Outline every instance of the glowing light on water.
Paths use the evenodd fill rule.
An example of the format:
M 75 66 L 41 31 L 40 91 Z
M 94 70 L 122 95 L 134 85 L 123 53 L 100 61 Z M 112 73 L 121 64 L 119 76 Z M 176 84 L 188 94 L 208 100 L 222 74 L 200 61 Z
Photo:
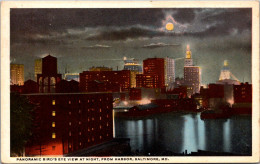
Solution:
M 147 99 L 142 99 L 140 102 L 141 105 L 147 104 L 151 103 L 151 100 Z

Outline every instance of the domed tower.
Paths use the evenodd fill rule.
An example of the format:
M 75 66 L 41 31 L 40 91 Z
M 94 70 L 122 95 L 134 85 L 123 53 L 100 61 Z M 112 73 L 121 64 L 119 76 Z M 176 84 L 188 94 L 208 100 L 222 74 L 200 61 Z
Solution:
M 220 80 L 230 79 L 230 74 L 231 74 L 230 70 L 228 66 L 228 61 L 226 60 L 224 60 L 224 65 L 221 71 L 219 79 Z

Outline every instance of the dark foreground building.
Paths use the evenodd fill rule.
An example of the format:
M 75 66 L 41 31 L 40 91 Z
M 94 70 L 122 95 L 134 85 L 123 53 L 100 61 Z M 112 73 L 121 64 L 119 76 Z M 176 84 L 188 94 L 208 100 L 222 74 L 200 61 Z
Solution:
M 34 124 L 33 135 L 31 139 L 28 143 L 25 149 L 25 156 L 44 155 L 63 155 L 109 141 L 113 140 L 113 118 L 112 109 L 113 109 L 112 102 L 113 103 L 112 94 L 108 93 L 37 93 L 35 94 L 25 94 L 31 102 L 37 105 L 37 108 L 34 113 Z

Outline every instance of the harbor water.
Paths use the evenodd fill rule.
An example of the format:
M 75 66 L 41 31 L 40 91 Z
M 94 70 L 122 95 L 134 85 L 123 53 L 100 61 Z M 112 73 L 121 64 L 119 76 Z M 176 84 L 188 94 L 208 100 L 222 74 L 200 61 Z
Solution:
M 218 119 L 200 120 L 200 113 L 168 113 L 150 116 L 143 118 L 134 118 L 134 119 L 123 117 L 118 117 L 115 111 L 114 123 L 115 121 L 115 136 L 121 138 L 130 138 L 130 144 L 132 151 L 145 155 L 160 154 L 160 153 L 169 151 L 175 153 L 182 153 L 187 151 L 187 153 L 196 152 L 202 150 L 216 152 L 227 152 L 242 155 L 250 155 L 252 147 L 252 135 L 251 116 L 234 116 L 228 119 Z

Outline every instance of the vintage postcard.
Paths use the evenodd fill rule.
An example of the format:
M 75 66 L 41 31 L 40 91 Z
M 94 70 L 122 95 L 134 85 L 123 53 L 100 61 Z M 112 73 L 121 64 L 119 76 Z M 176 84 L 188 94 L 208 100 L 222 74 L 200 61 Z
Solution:
M 17 1 L 9 2 L 1 2 L 1 158 L 3 163 L 175 163 L 233 162 L 238 163 L 259 162 L 259 2 L 255 1 L 146 1 L 100 1 L 96 2 L 84 1 L 35 2 Z

